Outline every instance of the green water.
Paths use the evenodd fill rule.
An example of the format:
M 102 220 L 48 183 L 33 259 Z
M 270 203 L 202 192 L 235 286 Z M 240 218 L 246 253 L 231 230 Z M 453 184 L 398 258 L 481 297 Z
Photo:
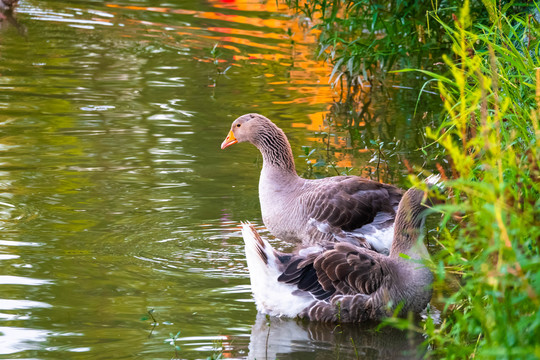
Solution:
M 276 319 L 256 318 L 238 225 L 242 219 L 261 224 L 257 193 L 260 158 L 255 148 L 243 143 L 221 152 L 219 147 L 235 117 L 248 112 L 261 112 L 284 128 L 297 155 L 301 154 L 303 145 L 321 150 L 316 153 L 342 157 L 360 172 L 374 155 L 370 140 L 400 141 L 402 155 L 422 165 L 422 157 L 415 151 L 423 142 L 421 127 L 427 125 L 413 116 L 421 81 L 408 80 L 407 86 L 366 94 L 369 123 L 352 129 L 336 128 L 326 154 L 319 131 L 329 131 L 316 124 L 338 97 L 328 86 L 325 67 L 312 60 L 313 41 L 290 15 L 273 0 L 263 3 L 257 1 L 48 1 L 22 0 L 13 17 L 0 22 L 0 359 L 170 359 L 177 355 L 167 339 L 178 333 L 179 359 L 205 359 L 217 350 L 226 358 L 353 359 L 357 353 L 368 358 L 408 358 L 423 338 L 390 329 L 375 333 L 368 325 L 343 329 Z M 385 180 L 403 185 L 406 174 L 398 157 L 392 157 Z M 307 172 L 306 161 L 298 156 L 299 172 Z M 152 308 L 157 325 L 146 314 Z

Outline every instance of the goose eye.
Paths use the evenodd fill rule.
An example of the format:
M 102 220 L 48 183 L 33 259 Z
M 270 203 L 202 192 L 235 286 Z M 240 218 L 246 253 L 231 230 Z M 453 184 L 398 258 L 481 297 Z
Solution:
M 241 125 L 242 124 L 237 124 L 237 127 L 240 127 Z

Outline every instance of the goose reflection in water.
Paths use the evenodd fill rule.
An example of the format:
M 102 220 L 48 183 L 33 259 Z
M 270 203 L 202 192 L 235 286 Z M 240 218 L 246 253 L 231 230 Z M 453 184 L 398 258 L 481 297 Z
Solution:
M 20 35 L 25 36 L 27 31 L 26 32 L 26 27 L 19 23 L 16 18 L 14 12 L 15 7 L 18 5 L 18 0 L 0 0 L 0 31 L 12 26 L 15 27 Z
M 4 12 L 7 11 L 12 11 L 14 7 L 18 4 L 18 0 L 0 0 L 0 11 Z
M 271 317 L 258 313 L 251 333 L 248 359 L 324 359 L 333 358 L 392 359 L 422 359 L 427 349 L 422 344 L 424 340 L 423 335 L 416 332 L 397 329 L 389 326 L 377 329 L 378 324 L 365 323 L 361 326 L 344 324 L 340 325 L 316 322 L 303 322 L 285 318 Z

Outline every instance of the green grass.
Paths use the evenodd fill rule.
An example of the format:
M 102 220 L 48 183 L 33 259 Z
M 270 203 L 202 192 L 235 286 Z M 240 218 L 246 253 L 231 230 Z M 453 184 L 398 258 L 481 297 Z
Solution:
M 540 60 L 538 56 L 539 39 L 529 37 L 533 33 L 538 34 L 538 23 L 533 23 L 527 14 L 507 16 L 496 7 L 490 8 L 491 25 L 472 26 L 467 1 L 452 27 L 436 17 L 453 41 L 453 57 L 444 57 L 450 71 L 449 77 L 433 73 L 444 101 L 445 113 L 440 127 L 435 130 L 427 129 L 427 136 L 442 146 L 449 165 L 446 183 L 452 195 L 447 204 L 441 207 L 445 214 L 440 233 L 440 250 L 433 258 L 438 264 L 437 280 L 444 283 L 449 273 L 460 274 L 460 286 L 454 293 L 440 299 L 445 304 L 442 325 L 436 325 L 428 321 L 425 328 L 434 352 L 442 357 L 449 358 L 475 357 L 504 359 L 540 357 L 540 262 L 539 185 L 540 181 L 538 147 L 540 132 L 538 124 L 540 97 Z
M 344 76 L 349 77 L 347 91 L 351 91 L 351 79 L 360 76 L 365 69 L 395 70 L 397 61 L 386 53 L 384 42 L 401 44 L 398 34 L 405 33 L 419 35 L 419 28 L 441 29 L 440 40 L 449 42 L 449 55 L 445 56 L 443 73 L 425 69 L 397 71 L 420 71 L 433 78 L 424 86 L 440 93 L 444 108 L 438 127 L 425 129 L 429 142 L 423 150 L 438 164 L 430 171 L 442 173 L 448 191 L 446 203 L 438 208 L 444 213 L 437 238 L 437 249 L 432 256 L 437 288 L 441 288 L 457 277 L 456 286 L 441 293 L 434 301 L 442 307 L 441 323 L 435 324 L 431 318 L 425 321 L 421 330 L 405 320 L 395 321 L 395 325 L 412 327 L 426 334 L 431 356 L 438 358 L 527 359 L 540 358 L 540 163 L 538 149 L 540 134 L 540 27 L 533 13 L 539 6 L 527 7 L 516 1 L 501 2 L 493 0 L 482 0 L 484 19 L 478 23 L 478 2 L 473 3 L 475 11 L 472 16 L 468 1 L 464 2 L 462 10 L 452 9 L 454 17 L 436 7 L 428 12 L 428 20 L 419 24 L 406 16 L 396 27 L 403 26 L 401 30 L 377 27 L 384 11 L 396 11 L 385 18 L 396 19 L 404 14 L 399 11 L 413 11 L 420 2 L 414 2 L 409 10 L 398 7 L 405 1 L 390 1 L 385 9 L 369 7 L 378 2 L 360 0 L 355 2 L 313 0 L 304 5 L 303 12 L 311 16 L 318 12 L 323 17 L 318 27 L 324 31 L 321 37 L 321 49 L 334 64 L 334 79 Z M 366 30 L 374 33 L 379 29 L 385 36 L 358 36 Z M 306 157 L 314 157 L 307 148 Z M 411 179 L 417 186 L 421 180 Z

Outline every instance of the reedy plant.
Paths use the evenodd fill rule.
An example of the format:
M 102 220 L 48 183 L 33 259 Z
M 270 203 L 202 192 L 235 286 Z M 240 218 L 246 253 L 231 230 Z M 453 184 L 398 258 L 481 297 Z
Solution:
M 538 23 L 526 13 L 508 16 L 500 11 L 494 0 L 484 0 L 491 3 L 491 25 L 472 26 L 467 0 L 452 28 L 434 14 L 435 19 L 441 23 L 452 40 L 454 57 L 443 57 L 449 69 L 449 77 L 423 71 L 435 78 L 446 110 L 439 129 L 426 129 L 427 136 L 442 146 L 450 165 L 446 184 L 451 195 L 446 204 L 440 207 L 446 214 L 439 233 L 440 250 L 433 255 L 437 282 L 445 283 L 450 274 L 457 274 L 460 279 L 458 288 L 436 300 L 444 304 L 442 323 L 436 324 L 429 318 L 423 326 L 436 357 L 453 358 L 475 358 L 520 359 L 540 357 L 540 230 L 539 217 L 540 173 L 538 147 L 540 136 L 538 121 L 540 117 L 540 69 Z
M 441 323 L 428 318 L 420 330 L 407 320 L 391 320 L 397 325 L 410 327 L 426 333 L 431 355 L 438 358 L 473 358 L 514 359 L 540 358 L 540 164 L 538 146 L 540 135 L 540 47 L 539 6 L 517 7 L 511 1 L 506 5 L 494 0 L 482 0 L 490 20 L 480 23 L 472 19 L 467 0 L 458 16 L 444 17 L 440 11 L 430 11 L 431 22 L 436 23 L 450 42 L 453 55 L 444 57 L 448 72 L 444 75 L 426 70 L 417 70 L 433 78 L 424 87 L 436 86 L 444 105 L 444 111 L 439 128 L 426 130 L 426 135 L 433 142 L 422 150 L 435 159 L 446 158 L 447 164 L 439 165 L 437 169 L 445 175 L 448 197 L 446 204 L 438 207 L 445 215 L 439 227 L 438 248 L 432 255 L 437 287 L 445 287 L 451 277 L 458 277 L 457 286 L 438 295 L 434 304 L 442 304 Z M 331 44 L 329 53 L 333 62 L 342 55 L 343 62 L 334 62 L 334 75 L 343 70 L 361 69 L 361 64 Z M 324 15 L 330 8 L 346 2 L 340 0 L 329 3 L 322 0 L 314 0 L 304 5 L 306 14 L 320 11 Z M 333 10 L 328 20 L 322 19 L 322 26 L 342 26 L 341 20 L 332 21 L 345 14 Z M 336 42 L 346 47 L 347 42 L 336 38 Z M 412 179 L 416 186 L 423 185 L 418 179 Z

